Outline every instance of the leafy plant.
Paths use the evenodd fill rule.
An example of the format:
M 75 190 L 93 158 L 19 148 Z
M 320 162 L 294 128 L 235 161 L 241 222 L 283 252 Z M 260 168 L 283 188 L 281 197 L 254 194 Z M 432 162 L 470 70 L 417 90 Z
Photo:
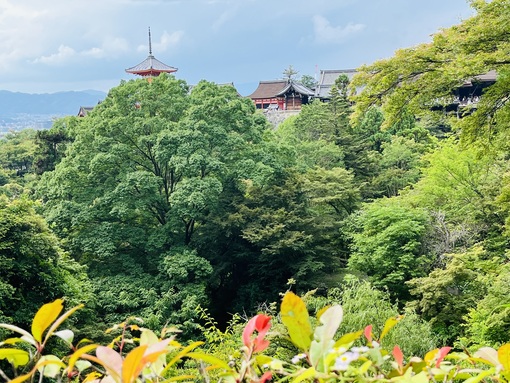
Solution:
M 82 306 L 75 306 L 60 316 L 64 302 L 60 299 L 40 307 L 32 322 L 31 332 L 10 324 L 0 324 L 0 327 L 13 331 L 22 336 L 7 339 L 0 343 L 0 359 L 5 359 L 12 365 L 15 373 L 12 379 L 1 369 L 0 376 L 10 383 L 16 383 L 48 377 L 60 381 L 118 383 L 156 382 L 161 383 L 196 379 L 200 375 L 209 383 L 209 371 L 219 370 L 219 380 L 229 383 L 263 383 L 270 379 L 276 381 L 298 383 L 303 381 L 326 382 L 401 382 L 426 383 L 462 381 L 474 383 L 487 379 L 508 383 L 510 376 L 510 344 L 505 344 L 497 350 L 484 346 L 472 355 L 451 351 L 451 347 L 444 347 L 430 351 L 423 357 L 406 357 L 397 344 L 390 352 L 381 347 L 381 342 L 399 321 L 397 317 L 387 320 L 379 336 L 375 336 L 371 324 L 360 331 L 348 333 L 336 339 L 336 333 L 342 321 L 344 311 L 340 305 L 327 306 L 317 314 L 318 325 L 313 328 L 305 303 L 292 292 L 287 292 L 282 299 L 280 315 L 292 342 L 301 351 L 289 361 L 280 360 L 264 353 L 269 349 L 270 342 L 267 336 L 271 329 L 271 317 L 264 314 L 259 314 L 250 319 L 243 330 L 239 364 L 232 360 L 227 362 L 213 355 L 199 351 L 202 341 L 183 346 L 177 342 L 169 329 L 163 329 L 160 338 L 152 331 L 125 322 L 115 327 L 122 332 L 109 345 L 89 344 L 85 341 L 73 345 L 74 333 L 69 330 L 58 330 L 65 320 Z M 70 354 L 62 358 L 45 352 L 48 340 L 55 335 L 70 346 Z M 200 362 L 192 374 L 183 374 L 177 363 L 185 359 Z M 127 330 L 140 333 L 139 337 L 128 341 L 126 334 Z

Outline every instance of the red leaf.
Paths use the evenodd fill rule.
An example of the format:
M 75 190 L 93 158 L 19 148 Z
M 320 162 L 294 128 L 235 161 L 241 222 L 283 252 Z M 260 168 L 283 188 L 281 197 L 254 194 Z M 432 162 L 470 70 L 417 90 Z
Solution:
M 372 325 L 367 325 L 364 330 L 364 334 L 368 341 L 369 342 L 371 343 L 372 341 Z
M 261 377 L 259 381 L 259 383 L 265 383 L 267 379 L 268 380 L 272 378 L 272 374 L 271 371 L 266 371 Z
M 438 352 L 437 356 L 436 367 L 438 368 L 440 364 L 451 349 L 451 347 L 442 347 Z
M 257 352 L 262 351 L 269 346 L 269 341 L 265 340 L 264 338 L 270 328 L 270 317 L 263 314 L 260 314 L 250 319 L 245 328 L 242 336 L 244 345 L 251 349 L 253 346 L 253 352 Z M 255 331 L 259 332 L 256 338 L 252 340 L 252 335 Z
M 395 360 L 400 368 L 401 370 L 403 367 L 403 359 L 404 357 L 402 352 L 398 345 L 395 345 L 394 349 L 393 349 L 392 353 L 395 359 Z

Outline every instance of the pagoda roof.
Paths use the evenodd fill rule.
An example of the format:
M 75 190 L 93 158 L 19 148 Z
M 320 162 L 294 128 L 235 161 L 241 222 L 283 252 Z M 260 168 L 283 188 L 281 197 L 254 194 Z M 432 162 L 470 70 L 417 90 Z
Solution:
M 252 99 L 257 99 L 270 98 L 277 97 L 283 95 L 290 90 L 294 90 L 297 94 L 298 93 L 309 96 L 313 96 L 314 92 L 308 88 L 301 84 L 293 81 L 283 80 L 272 80 L 268 81 L 260 81 L 258 87 L 251 95 L 247 96 Z
M 133 67 L 126 69 L 126 72 L 143 76 L 157 76 L 162 73 L 172 73 L 177 71 L 178 69 L 167 65 L 158 60 L 150 53 L 149 56 L 143 61 L 137 65 Z

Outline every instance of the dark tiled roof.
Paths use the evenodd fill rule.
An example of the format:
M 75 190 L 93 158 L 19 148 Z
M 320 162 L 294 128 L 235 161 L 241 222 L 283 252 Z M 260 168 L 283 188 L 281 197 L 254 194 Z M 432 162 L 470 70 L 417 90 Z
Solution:
M 94 109 L 94 107 L 91 107 L 81 106 L 77 116 L 80 117 L 85 117 L 88 113 Z
M 313 96 L 314 92 L 308 88 L 301 84 L 293 81 L 283 80 L 273 80 L 271 81 L 260 81 L 257 89 L 250 95 L 248 97 L 252 99 L 271 98 L 283 95 L 292 89 L 297 93 L 309 96 Z
M 131 68 L 126 69 L 127 73 L 137 74 L 143 76 L 149 76 L 158 75 L 161 73 L 169 73 L 176 72 L 177 68 L 172 67 L 165 64 L 156 59 L 153 55 L 149 55 L 146 59 L 137 65 Z
M 472 83 L 477 81 L 480 82 L 486 82 L 491 83 L 496 81 L 497 77 L 497 72 L 494 70 L 493 70 L 481 75 L 475 76 L 474 79 L 466 81 L 463 85 L 464 86 L 470 86 L 474 85 Z
M 356 72 L 356 69 L 345 69 L 343 70 L 320 70 L 320 78 L 315 90 L 315 97 L 323 99 L 329 99 L 330 95 L 330 90 L 335 81 L 341 74 L 346 74 L 350 81 Z
M 270 98 L 275 97 L 275 95 L 279 93 L 282 89 L 286 87 L 288 81 L 284 80 L 275 80 L 271 81 L 260 81 L 258 87 L 251 95 L 247 96 L 252 99 L 266 98 Z
M 308 96 L 312 96 L 314 95 L 314 91 L 299 83 L 294 82 L 290 81 L 282 90 L 275 95 L 276 96 L 281 96 L 288 92 L 290 90 L 294 90 L 294 92 L 304 95 Z

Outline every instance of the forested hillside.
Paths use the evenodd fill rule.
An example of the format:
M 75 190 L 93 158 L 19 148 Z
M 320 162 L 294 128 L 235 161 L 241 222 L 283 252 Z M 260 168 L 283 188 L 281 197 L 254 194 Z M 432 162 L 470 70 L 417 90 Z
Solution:
M 234 88 L 203 81 L 192 88 L 170 75 L 124 82 L 110 91 L 106 99 L 84 118 L 70 117 L 58 120 L 50 130 L 13 132 L 0 141 L 0 321 L 29 326 L 38 306 L 60 297 L 86 306 L 72 323 L 90 338 L 101 339 L 103 330 L 130 317 L 142 318 L 145 327 L 157 330 L 169 324 L 183 331 L 183 340 L 203 336 L 204 316 L 224 329 L 234 314 L 248 315 L 262 311 L 270 312 L 287 289 L 306 295 L 310 311 L 341 302 L 346 312 L 342 332 L 356 331 L 372 323 L 379 333 L 386 319 L 405 312 L 401 330 L 385 340 L 398 345 L 408 354 L 422 354 L 436 346 L 448 345 L 467 350 L 483 345 L 497 347 L 510 341 L 510 268 L 509 257 L 510 213 L 510 60 L 510 7 L 507 0 L 472 1 L 477 15 L 454 27 L 437 32 L 432 42 L 397 51 L 394 57 L 362 67 L 351 84 L 343 75 L 335 82 L 329 103 L 314 101 L 274 130 L 249 99 L 241 98 Z M 486 90 L 476 107 L 448 113 L 454 90 L 467 80 L 491 70 L 497 71 L 496 83 Z

